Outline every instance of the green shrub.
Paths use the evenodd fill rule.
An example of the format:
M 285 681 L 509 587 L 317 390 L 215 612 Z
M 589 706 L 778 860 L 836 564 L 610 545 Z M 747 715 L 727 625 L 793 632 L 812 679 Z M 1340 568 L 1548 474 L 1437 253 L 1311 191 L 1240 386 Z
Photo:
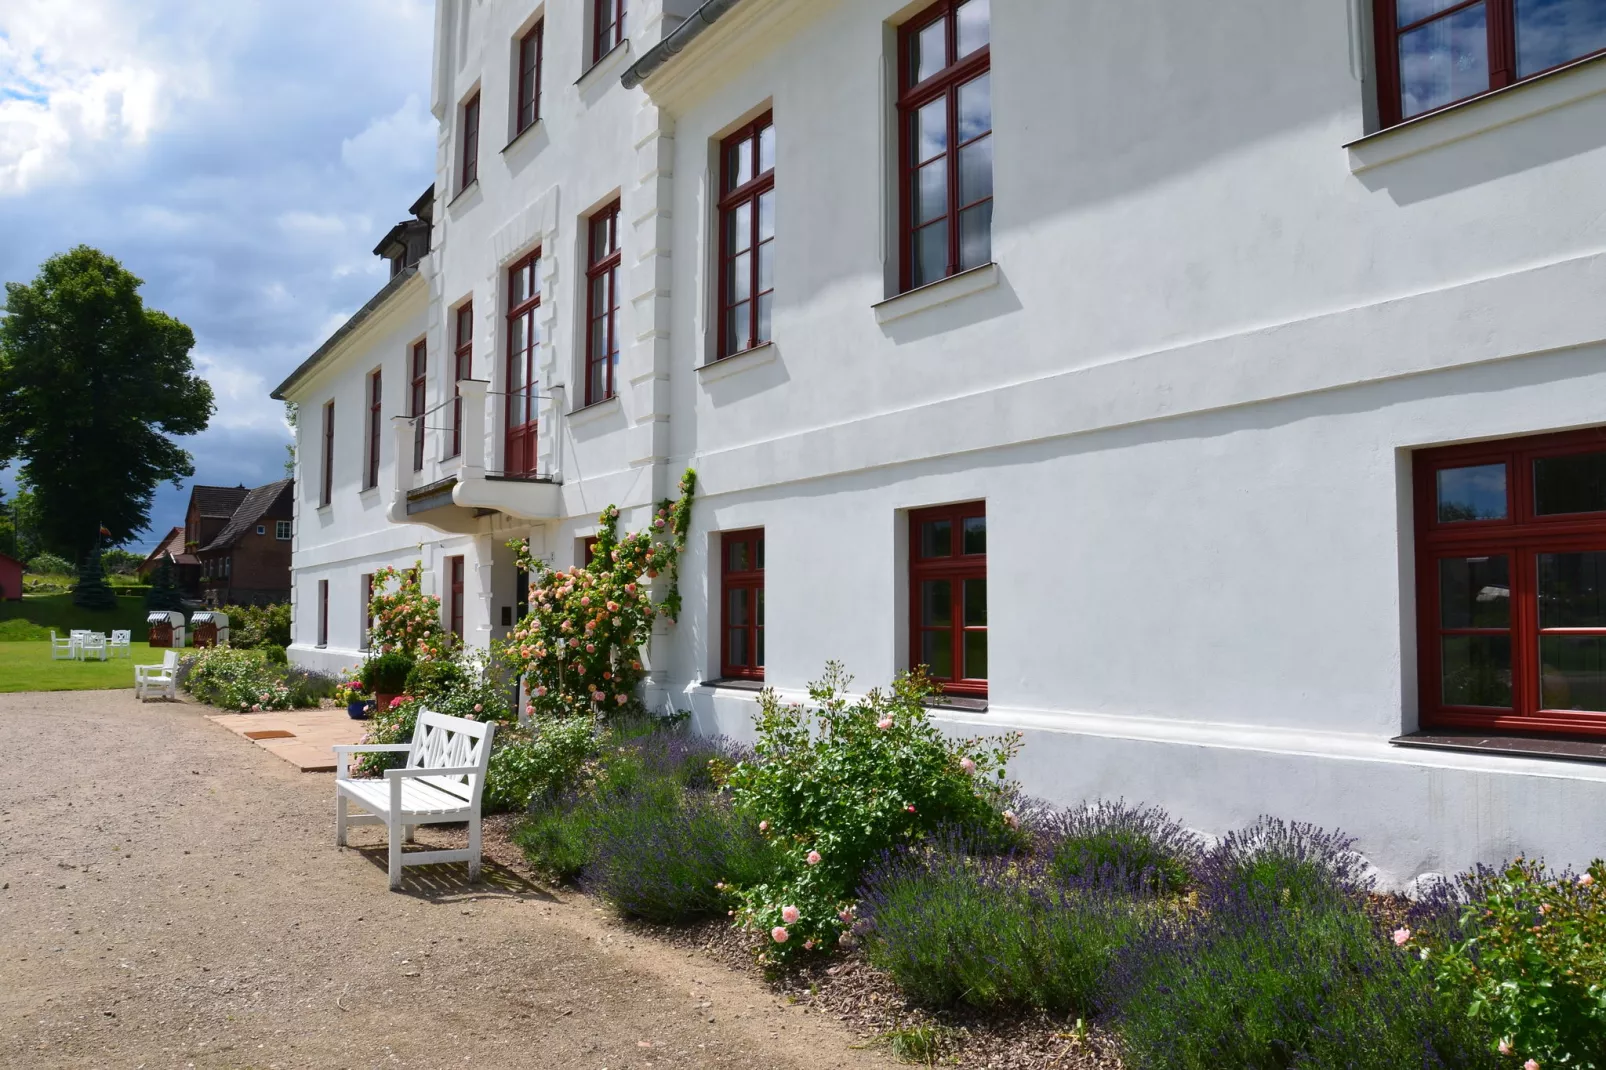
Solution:
M 119 548 L 114 548 L 102 552 L 102 566 L 107 573 L 126 576 L 133 575 L 137 569 L 145 561 L 145 556 L 137 553 Z
M 411 743 L 418 714 L 423 707 L 421 702 L 415 700 L 400 703 L 392 707 L 376 708 L 370 720 L 363 740 L 364 744 L 394 744 Z M 380 777 L 386 769 L 403 767 L 408 759 L 405 752 L 356 755 L 352 771 L 355 776 Z
M 529 729 L 512 726 L 499 727 L 489 767 L 483 801 L 487 811 L 525 810 L 534 805 L 550 803 L 575 788 L 584 764 L 597 753 L 598 744 L 590 717 L 542 720 Z
M 38 575 L 69 577 L 75 574 L 76 570 L 72 563 L 58 555 L 46 552 L 37 555 L 26 563 L 26 571 Z
M 50 638 L 50 630 L 46 628 L 21 619 L 0 620 L 0 641 L 31 641 L 44 640 Z
M 284 646 L 275 644 L 264 646 L 260 648 L 267 662 L 274 665 L 288 666 L 287 652 Z
M 414 665 L 405 680 L 406 693 L 423 701 L 426 708 L 450 715 L 486 721 L 511 722 L 516 720 L 510 699 L 512 688 L 489 671 L 490 660 L 486 652 L 473 648 L 460 648 L 448 659 L 421 661 Z
M 893 855 L 866 878 L 860 908 L 870 962 L 887 971 L 909 996 L 933 1007 L 965 1004 L 982 1009 L 1011 1006 L 1081 1014 L 1091 1010 L 1114 955 L 1143 929 L 1144 919 L 1158 908 L 1127 897 L 1120 886 L 1093 879 L 1073 885 L 1060 881 L 1044 861 L 1011 856 L 970 857 L 965 843 L 954 838 Z
M 282 670 L 270 665 L 260 652 L 234 649 L 226 646 L 204 648 L 187 656 L 181 662 L 180 685 L 203 702 L 226 709 L 241 711 L 283 710 L 296 706 L 297 698 Z
M 520 847 L 531 866 L 560 880 L 571 880 L 577 877 L 592 859 L 591 818 L 594 812 L 590 806 L 562 806 L 554 804 L 535 810 L 514 831 L 512 839 Z
M 455 661 L 427 661 L 415 663 L 407 675 L 404 687 L 405 693 L 417 697 L 427 699 L 467 684 L 465 673 Z
M 1515 1062 L 1532 1058 L 1541 1067 L 1564 1067 L 1591 1070 L 1606 1068 L 1606 864 L 1597 859 L 1585 874 L 1552 874 L 1541 863 L 1519 858 L 1500 871 L 1480 871 L 1462 881 L 1469 898 L 1461 910 L 1459 930 L 1436 942 L 1428 933 L 1414 940 L 1408 929 L 1399 933 L 1411 948 L 1420 942 L 1424 965 L 1446 999 L 1466 999 L 1468 1014 L 1485 1025 Z
M 230 605 L 222 607 L 222 611 L 228 615 L 230 623 L 230 644 L 243 649 L 257 649 L 271 646 L 288 647 L 291 642 L 291 606 L 287 603 L 258 606 Z
M 414 659 L 403 653 L 393 651 L 372 656 L 362 666 L 360 677 L 365 690 L 374 694 L 398 695 L 403 694 L 408 677 L 414 666 Z
M 850 679 L 832 662 L 822 680 L 810 686 L 812 708 L 783 705 L 771 690 L 761 695 L 755 760 L 739 762 L 727 777 L 736 805 L 775 844 L 777 867 L 763 882 L 740 889 L 742 922 L 774 938 L 766 947 L 766 957 L 783 960 L 802 947 L 834 944 L 843 929 L 840 912 L 849 905 L 867 866 L 891 847 L 916 841 L 943 826 L 963 827 L 1000 838 L 1017 819 L 1002 809 L 1008 796 L 1004 765 L 1020 745 L 1018 736 L 965 740 L 948 739 L 930 720 L 923 702 L 935 689 L 920 673 L 900 675 L 889 693 L 876 688 L 858 702 L 849 702 L 845 691 Z

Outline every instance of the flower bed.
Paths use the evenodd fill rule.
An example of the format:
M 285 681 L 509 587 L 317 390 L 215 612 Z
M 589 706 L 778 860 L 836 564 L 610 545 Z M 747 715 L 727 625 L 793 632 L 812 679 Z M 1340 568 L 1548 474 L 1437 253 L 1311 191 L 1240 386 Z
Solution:
M 256 712 L 316 707 L 324 699 L 333 696 L 337 681 L 328 675 L 288 666 L 271 660 L 267 651 L 235 649 L 229 646 L 213 646 L 186 655 L 180 662 L 179 681 L 181 688 L 203 702 L 235 712 Z

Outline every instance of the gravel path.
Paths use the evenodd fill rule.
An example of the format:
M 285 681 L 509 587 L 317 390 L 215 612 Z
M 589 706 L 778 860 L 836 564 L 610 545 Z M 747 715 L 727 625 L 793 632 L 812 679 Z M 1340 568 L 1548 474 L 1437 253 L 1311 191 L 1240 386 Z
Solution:
M 752 977 L 733 974 L 697 954 L 671 949 L 611 923 L 582 897 L 540 889 L 503 868 L 487 867 L 487 882 L 469 887 L 462 866 L 411 869 L 401 894 L 386 891 L 381 828 L 354 829 L 352 851 L 333 847 L 332 775 L 305 774 L 203 719 L 200 706 L 134 702 L 131 691 L 0 694 L 0 1066 L 96 1068 L 529 1067 L 621 1070 L 646 1067 L 815 1068 L 893 1066 L 826 1017 L 785 1003 Z

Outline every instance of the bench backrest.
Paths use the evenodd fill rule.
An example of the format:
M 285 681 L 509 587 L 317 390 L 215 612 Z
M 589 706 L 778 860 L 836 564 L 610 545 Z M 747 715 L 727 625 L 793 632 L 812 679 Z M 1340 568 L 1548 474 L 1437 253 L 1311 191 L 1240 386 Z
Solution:
M 112 643 L 127 644 L 131 642 L 131 630 L 112 630 L 110 634 Z
M 448 768 L 475 767 L 478 771 L 468 775 L 419 777 L 420 781 L 448 792 L 472 804 L 480 798 L 490 756 L 494 724 L 450 716 L 426 709 L 419 712 L 407 764 L 408 768 Z

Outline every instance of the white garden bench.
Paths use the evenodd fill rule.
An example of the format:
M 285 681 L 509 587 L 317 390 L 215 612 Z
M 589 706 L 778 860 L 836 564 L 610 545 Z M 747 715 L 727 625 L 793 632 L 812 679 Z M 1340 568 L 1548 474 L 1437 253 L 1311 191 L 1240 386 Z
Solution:
M 164 658 L 161 664 L 134 665 L 136 698 L 141 701 L 145 701 L 153 694 L 177 700 L 177 679 L 179 664 L 179 651 L 169 649 L 164 652 Z
M 337 760 L 336 800 L 337 846 L 346 847 L 348 825 L 385 824 L 389 834 L 388 874 L 392 891 L 400 888 L 402 866 L 467 861 L 470 882 L 478 881 L 481 864 L 481 800 L 495 725 L 423 710 L 419 714 L 411 744 L 334 746 Z M 416 825 L 468 822 L 468 848 L 403 853 L 403 841 L 412 842 Z M 407 752 L 406 767 L 386 770 L 383 780 L 350 778 L 349 761 L 354 754 Z M 347 815 L 351 803 L 367 813 Z

